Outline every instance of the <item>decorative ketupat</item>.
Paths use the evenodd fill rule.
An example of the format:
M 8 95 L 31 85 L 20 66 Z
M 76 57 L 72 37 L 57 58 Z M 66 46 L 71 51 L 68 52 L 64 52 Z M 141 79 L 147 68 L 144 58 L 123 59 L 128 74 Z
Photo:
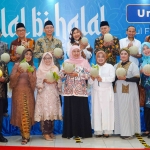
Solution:
M 146 64 L 143 68 L 143 72 L 147 74 L 150 74 L 150 64 Z
M 86 37 L 82 37 L 81 39 L 81 43 L 85 45 L 88 45 L 88 39 Z
M 10 60 L 10 55 L 7 53 L 3 53 L 1 56 L 1 60 L 5 62 L 6 63 L 8 63 Z
M 90 75 L 93 77 L 98 77 L 99 75 L 99 66 L 96 64 L 95 66 L 93 63 L 90 71 Z
M 138 53 L 138 47 L 133 45 L 133 47 L 132 45 L 129 49 L 131 55 L 137 55 Z
M 109 33 L 106 33 L 104 36 L 104 41 L 107 42 L 111 42 L 113 40 L 113 36 Z
M 1 69 L 0 71 L 0 77 L 4 76 L 3 75 L 3 73 Z
M 54 51 L 54 56 L 60 58 L 63 54 L 63 50 L 60 48 L 55 48 Z
M 72 73 L 73 72 L 75 68 L 75 64 L 67 63 L 69 62 L 64 62 L 63 64 L 63 68 L 66 73 Z
M 53 83 L 51 82 L 58 81 L 60 77 L 59 76 L 56 72 L 49 71 L 46 75 L 46 77 L 47 81 Z
M 29 72 L 33 72 L 34 70 L 34 68 L 26 62 L 26 61 L 25 57 L 20 63 L 20 65 L 19 65 L 24 71 L 24 72 L 28 71 Z
M 118 69 L 117 67 L 116 73 L 117 77 L 122 77 L 126 76 L 126 72 L 127 74 L 126 69 L 122 68 L 124 67 L 119 67 Z
M 25 47 L 21 45 L 22 46 L 17 46 L 16 51 L 17 54 L 21 55 L 25 48 Z

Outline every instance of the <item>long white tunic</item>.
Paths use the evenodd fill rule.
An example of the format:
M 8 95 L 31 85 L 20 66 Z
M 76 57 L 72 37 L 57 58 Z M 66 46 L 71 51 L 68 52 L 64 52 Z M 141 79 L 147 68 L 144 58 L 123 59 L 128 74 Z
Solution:
M 115 129 L 114 133 L 116 134 L 120 134 L 122 136 L 132 136 L 136 133 L 140 133 L 140 112 L 139 101 L 139 97 L 137 85 L 135 82 L 127 82 L 123 80 L 117 80 L 115 84 L 116 86 L 115 100 Z M 131 63 L 128 69 L 126 78 L 130 78 L 132 77 L 139 76 L 140 75 L 138 67 L 135 63 Z M 129 93 L 122 93 L 122 88 L 123 84 L 125 86 L 129 85 Z M 114 67 L 116 68 L 117 67 L 117 63 Z
M 90 78 L 88 83 L 92 85 L 92 93 L 91 91 L 92 99 L 92 128 L 93 128 L 95 132 L 100 132 L 106 130 L 114 130 L 114 94 L 113 90 L 112 83 L 115 79 L 115 70 L 113 66 L 110 64 L 106 63 L 102 66 L 98 66 L 100 67 L 99 74 L 102 79 L 102 82 L 99 82 L 99 86 L 96 78 L 94 81 Z

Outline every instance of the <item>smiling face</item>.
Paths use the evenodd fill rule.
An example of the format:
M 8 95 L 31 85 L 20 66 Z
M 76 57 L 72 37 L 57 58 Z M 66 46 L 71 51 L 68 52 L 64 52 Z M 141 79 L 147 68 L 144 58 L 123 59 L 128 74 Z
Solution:
M 32 59 L 32 55 L 31 51 L 27 51 L 25 54 L 25 58 L 27 62 L 30 62 Z
M 19 38 L 25 38 L 26 32 L 25 28 L 21 27 L 16 30 L 16 34 L 17 34 Z
M 98 55 L 96 57 L 97 63 L 101 65 L 102 64 L 104 64 L 106 60 L 106 56 L 102 53 L 98 53 Z
M 44 58 L 42 59 L 44 59 L 44 63 L 47 65 L 50 65 L 52 62 L 52 57 L 50 55 L 46 54 Z
M 143 48 L 143 52 L 145 56 L 150 56 L 150 48 L 148 46 L 144 45 Z
M 126 33 L 129 39 L 130 38 L 134 38 L 134 37 L 136 34 L 136 29 L 133 27 L 129 27 L 126 32 Z
M 120 54 L 120 58 L 122 62 L 125 62 L 129 60 L 129 55 L 124 49 Z
M 54 27 L 51 25 L 46 25 L 44 29 L 44 31 L 47 36 L 51 36 L 52 35 L 54 31 Z
M 76 48 L 72 50 L 72 57 L 76 59 L 78 59 L 81 55 L 81 53 L 79 49 L 77 48 Z
M 81 32 L 77 29 L 75 30 L 74 31 L 72 35 L 74 39 L 74 40 L 78 41 L 79 40 L 81 36 Z
M 101 34 L 104 35 L 107 33 L 109 33 L 110 29 L 110 27 L 108 26 L 103 26 L 101 27 L 100 28 Z

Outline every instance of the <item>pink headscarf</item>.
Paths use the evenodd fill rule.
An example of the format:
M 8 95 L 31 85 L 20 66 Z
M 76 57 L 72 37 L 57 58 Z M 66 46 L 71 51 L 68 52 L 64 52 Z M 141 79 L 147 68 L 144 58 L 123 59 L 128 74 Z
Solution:
M 74 49 L 79 49 L 80 51 L 80 47 L 76 45 L 73 45 L 70 49 L 70 53 L 69 57 L 70 55 L 69 59 L 68 59 L 64 62 L 68 62 L 74 64 L 78 66 L 80 66 L 88 70 L 89 72 L 90 68 L 90 65 L 88 61 L 81 56 L 81 52 L 80 54 L 80 57 L 76 59 L 76 58 L 73 57 L 72 53 Z
M 43 54 L 41 62 L 36 73 L 37 78 L 41 78 L 44 79 L 48 71 L 50 71 L 50 70 L 54 72 L 58 72 L 58 67 L 54 65 L 53 57 L 51 53 L 49 52 L 47 52 Z M 50 65 L 46 65 L 44 61 L 44 57 L 47 55 L 50 55 L 48 56 L 52 57 L 52 61 Z

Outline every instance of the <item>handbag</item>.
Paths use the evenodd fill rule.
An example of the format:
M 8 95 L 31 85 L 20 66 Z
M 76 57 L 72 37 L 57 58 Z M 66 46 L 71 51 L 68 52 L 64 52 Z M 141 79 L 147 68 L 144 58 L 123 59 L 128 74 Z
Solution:
M 144 87 L 140 85 L 138 85 L 139 97 L 140 107 L 144 107 L 145 105 L 145 101 L 146 95 Z

